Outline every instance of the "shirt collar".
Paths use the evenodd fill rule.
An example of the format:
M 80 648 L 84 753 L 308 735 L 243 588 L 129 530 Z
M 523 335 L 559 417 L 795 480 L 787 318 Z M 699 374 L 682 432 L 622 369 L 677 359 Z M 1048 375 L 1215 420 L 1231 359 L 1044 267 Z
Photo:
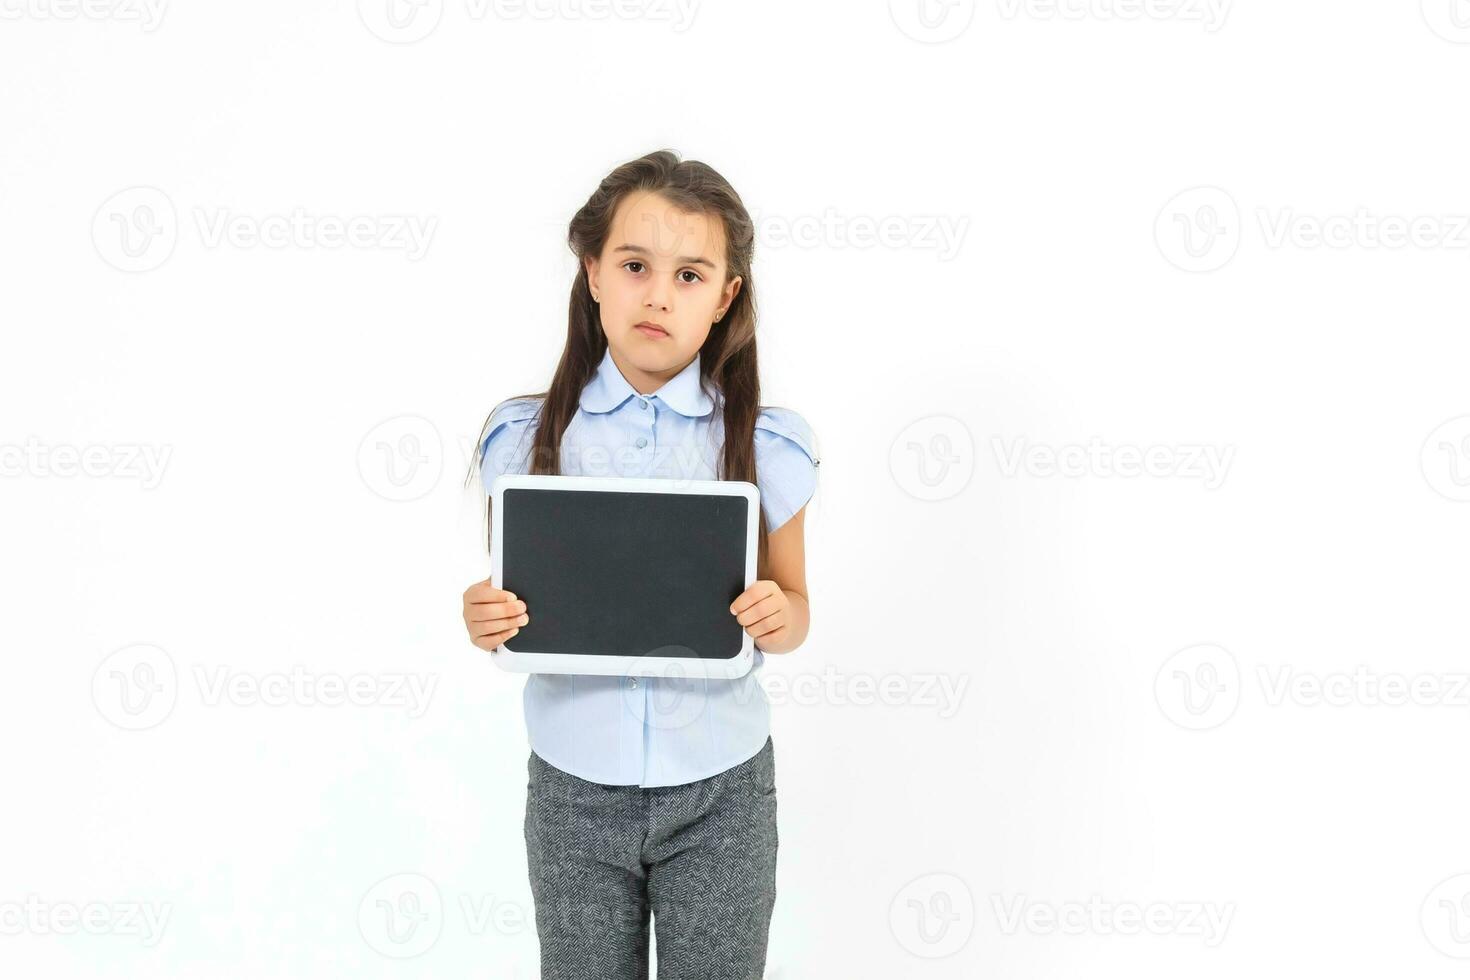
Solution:
M 639 397 L 657 398 L 680 414 L 689 417 L 697 417 L 709 414 L 715 404 L 701 384 L 700 367 L 700 356 L 697 352 L 694 360 L 653 394 Z M 592 379 L 588 382 L 580 396 L 580 405 L 583 410 L 595 413 L 609 412 L 621 406 L 628 397 L 639 394 L 622 374 L 616 365 L 608 348 Z

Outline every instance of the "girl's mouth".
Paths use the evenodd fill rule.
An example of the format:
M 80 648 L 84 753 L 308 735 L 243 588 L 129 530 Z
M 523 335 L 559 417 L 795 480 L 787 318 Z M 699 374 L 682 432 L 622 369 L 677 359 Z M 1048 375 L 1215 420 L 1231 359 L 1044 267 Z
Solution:
M 635 329 L 642 334 L 651 338 L 666 338 L 670 335 L 665 330 L 651 323 L 646 322 L 635 325 Z

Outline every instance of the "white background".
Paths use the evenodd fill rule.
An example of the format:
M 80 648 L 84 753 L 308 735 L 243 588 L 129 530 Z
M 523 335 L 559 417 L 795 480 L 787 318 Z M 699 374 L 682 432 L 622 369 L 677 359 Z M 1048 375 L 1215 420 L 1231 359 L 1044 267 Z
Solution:
M 1465 555 L 1470 554 L 1470 334 L 1467 323 L 1470 6 L 1463 1 L 1211 3 L 1202 0 L 754 3 L 547 8 L 433 0 L 395 30 L 378 2 L 169 3 L 154 21 L 131 5 L 0 0 L 1 593 L 7 666 L 0 687 L 0 972 L 30 977 L 534 977 L 537 957 L 522 835 L 527 754 L 518 677 L 500 672 L 464 638 L 459 593 L 486 570 L 465 453 L 497 400 L 546 387 L 563 339 L 572 263 L 565 223 L 613 165 L 664 146 L 716 166 L 761 221 L 756 272 L 764 401 L 800 410 L 819 435 L 823 467 L 807 520 L 813 631 L 798 653 L 769 661 L 782 838 L 768 977 L 1227 978 L 1257 975 L 1462 977 L 1470 951 L 1467 640 Z M 363 241 L 331 247 L 303 231 L 257 242 L 296 212 L 306 228 L 364 217 Z M 327 704 L 308 690 L 261 697 L 293 672 L 315 683 L 366 683 L 367 703 Z M 422 914 L 390 935 L 380 903 L 417 899 Z M 395 215 L 433 229 L 415 253 L 393 231 Z M 1125 476 L 1117 465 L 1155 446 L 1152 472 Z M 132 922 L 130 907 L 167 915 L 160 935 Z M 420 705 L 395 686 L 410 675 L 431 686 Z

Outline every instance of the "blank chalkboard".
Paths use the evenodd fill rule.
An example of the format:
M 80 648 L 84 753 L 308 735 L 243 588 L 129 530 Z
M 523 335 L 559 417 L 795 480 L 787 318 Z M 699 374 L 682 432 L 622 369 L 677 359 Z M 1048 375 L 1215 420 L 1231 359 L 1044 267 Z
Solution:
M 685 673 L 736 677 L 749 668 L 751 641 L 728 607 L 754 581 L 755 543 L 759 503 L 758 488 L 744 481 L 688 481 L 511 475 L 498 477 L 492 490 L 492 583 L 526 601 L 530 622 L 496 652 L 506 669 L 582 673 L 666 673 L 671 661 L 692 668 Z

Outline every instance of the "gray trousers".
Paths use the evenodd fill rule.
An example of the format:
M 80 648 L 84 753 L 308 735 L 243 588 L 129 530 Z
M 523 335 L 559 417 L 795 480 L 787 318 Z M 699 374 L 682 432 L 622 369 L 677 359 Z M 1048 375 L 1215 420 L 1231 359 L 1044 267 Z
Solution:
M 692 783 L 664 787 L 612 786 L 590 782 L 559 770 L 531 752 L 525 832 L 543 980 L 648 980 L 649 916 L 653 913 L 659 980 L 759 980 L 765 965 L 768 929 L 774 903 L 778 836 L 773 744 L 769 737 L 759 754 L 723 772 Z

